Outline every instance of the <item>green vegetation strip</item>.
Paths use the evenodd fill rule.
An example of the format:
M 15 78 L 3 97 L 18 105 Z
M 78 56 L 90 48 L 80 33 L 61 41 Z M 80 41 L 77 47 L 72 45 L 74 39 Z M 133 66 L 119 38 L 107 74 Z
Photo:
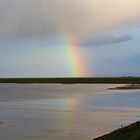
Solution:
M 100 84 L 112 84 L 110 83 L 115 84 L 113 83 L 118 84 L 140 84 L 140 77 L 78 77 L 74 78 L 0 78 L 0 83 L 54 83 L 71 84 L 85 83 L 89 84 L 91 83 Z

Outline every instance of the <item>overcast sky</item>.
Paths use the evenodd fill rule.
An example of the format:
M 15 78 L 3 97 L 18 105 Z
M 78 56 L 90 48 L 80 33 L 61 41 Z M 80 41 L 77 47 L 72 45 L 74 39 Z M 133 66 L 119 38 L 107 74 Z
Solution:
M 140 0 L 0 0 L 0 77 L 18 77 L 63 76 L 73 76 L 69 70 L 66 52 L 64 49 L 65 38 L 70 39 L 81 55 L 82 52 L 81 61 L 85 63 L 86 70 L 86 76 L 126 76 L 130 75 L 135 76 L 140 76 L 140 62 L 139 64 L 140 56 Z M 81 74 L 76 76 L 82 76 Z

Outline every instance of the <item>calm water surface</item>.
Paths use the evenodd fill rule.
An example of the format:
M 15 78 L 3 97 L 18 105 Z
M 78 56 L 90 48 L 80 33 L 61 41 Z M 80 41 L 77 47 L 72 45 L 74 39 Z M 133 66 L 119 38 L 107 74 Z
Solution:
M 112 87 L 112 85 L 63 85 L 41 84 L 20 85 L 16 84 L 0 84 L 0 121 L 4 123 L 0 127 L 0 139 L 5 140 L 11 139 L 16 140 L 16 139 L 25 140 L 85 140 L 89 140 L 95 137 L 110 131 L 118 127 L 123 123 L 126 124 L 140 119 L 140 90 L 128 91 L 108 91 L 106 87 Z

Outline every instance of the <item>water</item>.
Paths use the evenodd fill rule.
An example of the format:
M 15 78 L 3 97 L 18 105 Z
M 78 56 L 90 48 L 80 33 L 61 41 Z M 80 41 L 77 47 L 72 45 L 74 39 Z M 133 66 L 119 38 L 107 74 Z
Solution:
M 130 91 L 117 93 L 97 95 L 93 96 L 89 96 L 86 100 L 86 103 L 84 103 L 88 106 L 86 107 L 91 106 L 104 106 L 109 107 L 107 106 L 111 107 L 109 106 L 114 107 L 118 107 L 125 108 L 123 107 L 136 108 L 140 108 L 140 91 L 134 90 L 132 90 Z
M 140 119 L 140 90 L 132 91 L 108 91 L 107 88 L 115 85 L 88 85 L 80 84 L 76 85 L 42 84 L 0 84 L 0 121 L 4 123 L 0 127 L 0 139 L 5 140 L 11 139 L 14 140 L 16 139 L 25 140 L 87 140 L 93 139 L 93 138 L 108 132 L 112 130 L 121 126 L 121 124 L 127 124 L 131 122 L 136 121 Z

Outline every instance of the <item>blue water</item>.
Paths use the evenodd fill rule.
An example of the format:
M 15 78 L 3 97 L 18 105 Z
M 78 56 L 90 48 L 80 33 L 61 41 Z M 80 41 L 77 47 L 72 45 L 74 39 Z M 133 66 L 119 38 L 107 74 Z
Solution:
M 115 93 L 91 94 L 87 94 L 86 96 L 86 92 L 84 98 L 78 97 L 67 98 L 61 97 L 63 98 L 43 99 L 30 100 L 25 101 L 7 102 L 0 102 L 0 107 L 6 106 L 8 108 L 22 108 L 31 109 L 31 108 L 35 109 L 39 109 L 56 110 L 65 110 L 69 111 L 74 110 L 91 110 L 95 108 L 93 107 L 108 107 L 131 108 L 140 108 L 140 91 L 134 90 L 133 91 L 129 91 L 123 92 Z
M 74 110 L 94 110 L 95 107 L 109 107 L 124 108 L 140 108 L 140 91 L 127 91 L 125 92 L 115 93 L 97 94 L 92 94 L 88 95 L 83 98 L 65 98 L 47 99 L 41 99 L 30 101 L 9 102 L 4 102 L 0 103 L 1 107 L 4 105 L 4 106 L 18 108 L 23 108 L 23 107 L 27 109 L 38 109 L 57 110 L 65 110 L 69 111 Z
M 131 107 L 140 108 L 140 91 L 126 91 L 128 92 L 117 93 L 109 94 L 111 93 L 107 94 L 101 94 L 93 96 L 89 96 L 86 100 L 86 103 L 85 104 L 89 106 L 104 106 L 119 107 Z

